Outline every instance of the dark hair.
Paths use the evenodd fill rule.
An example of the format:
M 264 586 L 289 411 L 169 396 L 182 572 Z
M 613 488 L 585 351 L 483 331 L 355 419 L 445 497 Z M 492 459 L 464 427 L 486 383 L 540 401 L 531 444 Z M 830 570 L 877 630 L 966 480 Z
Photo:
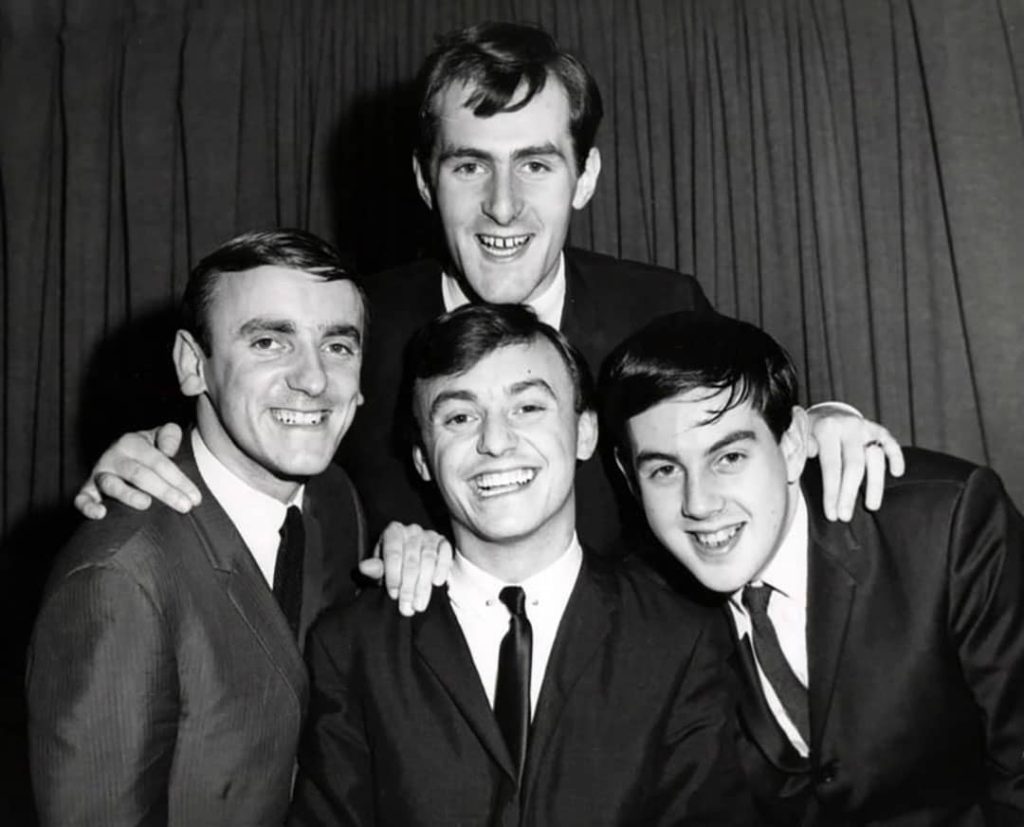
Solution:
M 417 155 L 423 171 L 427 173 L 436 140 L 438 118 L 434 108 L 435 98 L 452 84 L 465 82 L 472 91 L 465 104 L 478 117 L 489 117 L 497 113 L 516 111 L 529 103 L 544 87 L 549 77 L 555 78 L 567 92 L 570 109 L 570 129 L 578 171 L 582 173 L 604 111 L 597 83 L 579 60 L 560 49 L 554 39 L 539 27 L 506 22 L 489 22 L 468 27 L 440 36 L 435 50 L 427 58 L 418 77 L 419 98 Z M 526 83 L 526 96 L 514 105 L 509 105 L 521 83 Z
M 192 335 L 205 352 L 209 355 L 211 342 L 208 314 L 219 277 L 224 274 L 241 272 L 264 266 L 276 266 L 302 271 L 322 277 L 326 281 L 352 279 L 348 266 L 336 249 L 325 241 L 309 232 L 297 229 L 276 229 L 272 230 L 246 232 L 226 242 L 201 260 L 190 273 L 182 301 L 182 327 Z M 363 306 L 364 327 L 368 321 L 366 301 L 361 289 L 356 284 Z
M 447 376 L 457 376 L 470 370 L 485 357 L 505 346 L 531 343 L 539 339 L 547 340 L 555 348 L 570 374 L 574 393 L 574 408 L 577 413 L 592 409 L 594 389 L 591 373 L 580 352 L 558 331 L 540 320 L 529 306 L 515 304 L 466 305 L 437 317 L 418 331 L 411 341 L 408 350 L 408 377 L 411 382 Z
M 728 389 L 728 402 L 707 423 L 713 422 L 733 408 L 747 401 L 762 415 L 777 441 L 790 425 L 798 391 L 795 369 L 786 351 L 765 332 L 751 324 L 709 312 L 678 312 L 656 319 L 621 343 L 607 359 L 601 378 L 603 427 L 620 448 L 627 447 L 626 426 L 629 419 L 672 397 L 697 389 L 707 389 L 709 394 Z

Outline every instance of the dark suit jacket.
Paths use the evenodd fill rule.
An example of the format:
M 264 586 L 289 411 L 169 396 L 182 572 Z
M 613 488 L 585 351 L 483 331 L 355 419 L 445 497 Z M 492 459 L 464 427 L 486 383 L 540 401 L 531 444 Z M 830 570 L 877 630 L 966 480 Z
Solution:
M 759 797 L 778 824 L 921 826 L 1024 825 L 1024 523 L 993 472 L 947 456 L 906 448 L 906 476 L 888 481 L 881 510 L 873 513 L 859 508 L 850 524 L 830 523 L 821 515 L 819 491 L 805 491 L 810 520 L 807 626 L 812 759 L 803 766 L 757 693 L 743 692 L 743 759 Z M 755 678 L 748 648 L 739 645 L 734 663 L 749 687 Z M 812 472 L 803 478 L 814 484 L 820 477 Z
M 444 588 L 436 590 L 427 612 L 412 619 L 402 618 L 380 593 L 366 594 L 344 612 L 328 614 L 312 633 L 307 654 L 313 684 L 309 724 L 299 754 L 300 767 L 290 825 L 377 825 L 384 827 L 511 825 L 565 827 L 752 824 L 750 806 L 735 755 L 731 696 L 723 685 L 729 634 L 719 612 L 685 602 L 641 569 L 588 559 L 582 569 L 559 628 L 534 716 L 521 795 L 517 795 L 515 770 Z
M 409 422 L 409 399 L 401 390 L 405 346 L 415 331 L 444 311 L 440 283 L 441 265 L 426 259 L 398 269 L 368 277 L 363 283 L 369 302 L 371 318 L 362 372 L 362 389 L 366 399 L 339 451 L 339 461 L 352 477 L 366 505 L 371 536 L 375 537 L 389 520 L 395 519 L 447 531 L 447 516 L 434 487 L 419 482 L 412 468 L 407 432 L 401 428 Z M 594 373 L 614 346 L 652 318 L 674 310 L 707 309 L 709 305 L 697 282 L 690 276 L 646 264 L 624 261 L 582 250 L 566 249 L 566 300 L 560 329 L 582 352 Z M 600 552 L 621 535 L 621 507 L 629 511 L 631 501 L 608 456 L 596 456 L 582 466 L 576 476 L 578 521 L 581 542 Z
M 29 737 L 34 790 L 42 825 L 180 825 L 184 827 L 252 827 L 282 823 L 288 803 L 296 748 L 308 694 L 308 682 L 301 654 L 266 582 L 230 520 L 201 480 L 187 438 L 180 456 L 182 469 L 200 486 L 204 502 L 185 516 L 157 504 L 145 513 L 114 505 L 106 520 L 83 524 L 57 560 L 34 632 L 28 672 Z M 355 597 L 351 573 L 360 553 L 359 508 L 349 481 L 335 468 L 308 484 L 303 508 L 307 534 L 302 634 L 327 605 Z

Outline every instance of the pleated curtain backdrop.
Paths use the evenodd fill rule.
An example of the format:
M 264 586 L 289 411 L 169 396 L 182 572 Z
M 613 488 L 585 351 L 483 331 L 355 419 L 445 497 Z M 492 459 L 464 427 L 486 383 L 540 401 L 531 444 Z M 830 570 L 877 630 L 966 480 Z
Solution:
M 761 324 L 791 349 L 808 399 L 845 399 L 907 441 L 994 465 L 1019 504 L 1024 498 L 1024 106 L 1024 3 L 1019 0 L 475 0 L 135 0 L 0 0 L 0 269 L 3 305 L 0 429 L 0 587 L 17 621 L 2 625 L 6 651 L 20 654 L 45 566 L 68 528 L 66 503 L 99 451 L 122 429 L 149 426 L 181 412 L 168 356 L 171 306 L 197 257 L 237 231 L 271 224 L 306 227 L 342 245 L 366 271 L 416 257 L 431 241 L 430 217 L 417 201 L 410 168 L 409 85 L 435 34 L 473 22 L 501 18 L 540 23 L 591 67 L 605 96 L 606 119 L 597 141 L 605 162 L 596 198 L 573 225 L 573 244 L 695 273 L 717 309 Z M 6 681 L 15 693 L 21 665 L 14 656 Z

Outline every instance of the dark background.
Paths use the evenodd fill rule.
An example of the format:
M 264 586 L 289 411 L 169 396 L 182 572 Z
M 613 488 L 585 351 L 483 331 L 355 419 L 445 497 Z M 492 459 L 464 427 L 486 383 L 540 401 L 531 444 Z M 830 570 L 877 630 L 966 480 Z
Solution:
M 1024 501 L 1024 323 L 1024 4 L 1017 0 L 437 0 L 137 0 L 0 0 L 0 280 L 2 284 L 0 457 L 0 821 L 31 825 L 23 757 L 21 684 L 25 643 L 50 558 L 74 524 L 67 502 L 93 460 L 116 433 L 166 420 L 181 410 L 168 356 L 172 305 L 197 257 L 240 230 L 273 225 L 305 226 L 342 245 L 368 271 L 414 258 L 431 239 L 429 217 L 414 195 L 410 161 L 408 86 L 436 33 L 483 19 L 540 22 L 591 66 L 605 97 L 606 119 L 598 140 L 605 164 L 595 199 L 574 223 L 573 244 L 695 273 L 717 309 L 762 324 L 793 352 L 809 399 L 844 399 L 887 425 L 902 441 L 951 452 L 995 466 L 1018 503 Z

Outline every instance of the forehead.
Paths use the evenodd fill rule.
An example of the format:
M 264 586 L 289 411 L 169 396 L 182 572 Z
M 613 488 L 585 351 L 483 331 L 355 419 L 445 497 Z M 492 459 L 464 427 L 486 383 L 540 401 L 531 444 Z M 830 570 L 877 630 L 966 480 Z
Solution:
M 418 406 L 426 411 L 441 394 L 455 393 L 484 400 L 514 395 L 522 389 L 523 384 L 538 380 L 546 384 L 559 401 L 573 399 L 573 384 L 570 372 L 556 348 L 544 337 L 538 337 L 528 343 L 502 346 L 486 355 L 465 372 L 456 375 L 435 377 L 416 382 L 415 397 Z
M 557 143 L 570 140 L 570 107 L 567 93 L 561 83 L 550 75 L 544 87 L 521 109 L 501 112 L 485 117 L 477 117 L 465 103 L 476 87 L 472 84 L 454 83 L 444 88 L 437 97 L 433 108 L 438 119 L 438 149 L 459 147 L 489 148 L 535 146 L 546 142 Z M 526 85 L 522 84 L 510 103 L 514 104 L 525 95 Z
M 666 399 L 628 420 L 627 429 L 634 452 L 671 452 L 676 453 L 699 452 L 723 436 L 738 430 L 752 431 L 756 434 L 770 433 L 762 414 L 753 407 L 748 399 L 722 413 L 729 400 L 729 390 L 697 388 Z
M 213 333 L 232 333 L 237 326 L 250 320 L 262 318 L 292 322 L 298 327 L 323 327 L 350 326 L 362 331 L 364 322 L 364 310 L 361 295 L 353 283 L 347 280 L 328 281 L 317 275 L 291 268 L 267 265 L 240 272 L 218 274 L 208 310 L 209 323 Z

